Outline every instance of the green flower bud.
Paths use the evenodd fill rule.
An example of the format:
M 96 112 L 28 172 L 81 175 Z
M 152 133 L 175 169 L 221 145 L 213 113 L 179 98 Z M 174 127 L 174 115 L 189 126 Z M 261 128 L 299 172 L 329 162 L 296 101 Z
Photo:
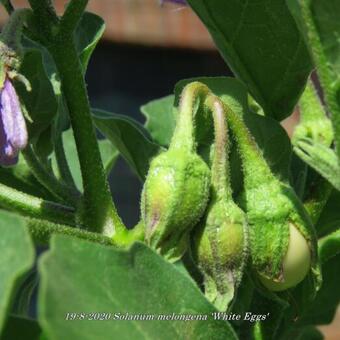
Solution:
M 208 299 L 214 304 L 216 308 L 222 311 L 226 311 L 235 294 L 237 288 L 241 280 L 245 263 L 247 258 L 247 226 L 245 214 L 233 201 L 230 181 L 228 155 L 228 139 L 226 119 L 223 105 L 218 98 L 214 96 L 207 97 L 206 105 L 210 107 L 213 113 L 215 132 L 215 139 L 212 166 L 211 200 L 208 207 L 207 212 L 200 226 L 198 227 L 194 236 L 194 256 L 200 270 L 204 276 L 205 293 Z
M 146 181 L 143 188 L 141 205 L 142 217 L 145 227 L 145 241 L 171 262 L 180 258 L 187 249 L 189 233 L 194 225 L 198 223 L 205 210 L 209 196 L 210 176 L 210 170 L 204 161 L 197 155 L 195 150 L 193 117 L 199 108 L 200 98 L 207 91 L 206 87 L 194 83 L 187 86 L 183 91 L 179 111 L 179 115 L 175 132 L 168 151 L 161 154 L 152 160 Z
M 242 119 L 231 110 L 228 110 L 227 119 L 237 142 L 243 165 L 246 210 L 249 226 L 251 256 L 253 267 L 266 287 L 275 290 L 282 290 L 293 287 L 304 279 L 308 272 L 312 274 L 316 290 L 320 285 L 320 273 L 317 256 L 317 240 L 315 231 L 311 221 L 303 205 L 289 185 L 282 182 L 274 176 Z M 298 247 L 300 250 L 299 256 L 295 256 Z M 300 267 L 300 271 L 295 269 Z

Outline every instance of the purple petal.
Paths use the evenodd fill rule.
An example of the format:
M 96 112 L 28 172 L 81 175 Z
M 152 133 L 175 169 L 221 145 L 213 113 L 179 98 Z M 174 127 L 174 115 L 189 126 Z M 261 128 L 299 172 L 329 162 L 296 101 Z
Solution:
M 0 93 L 0 165 L 4 165 L 6 166 L 15 164 L 17 162 L 17 158 L 19 151 L 25 148 L 28 140 L 26 124 L 22 112 L 17 94 L 10 80 L 6 79 L 3 87 Z

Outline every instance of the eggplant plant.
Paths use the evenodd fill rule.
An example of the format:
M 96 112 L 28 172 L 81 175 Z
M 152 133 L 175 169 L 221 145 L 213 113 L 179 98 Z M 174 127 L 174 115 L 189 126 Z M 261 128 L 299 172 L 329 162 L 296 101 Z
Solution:
M 253 340 L 323 339 L 318 326 L 328 324 L 333 320 L 340 301 L 340 53 L 340 0 L 302 0 L 246 1 L 202 0 L 172 1 L 196 13 L 210 33 L 222 57 L 233 72 L 234 77 L 198 77 L 179 81 L 169 96 L 155 99 L 140 108 L 146 119 L 144 126 L 131 118 L 92 107 L 89 101 L 85 79 L 88 64 L 106 26 L 99 16 L 86 11 L 89 0 L 69 0 L 62 15 L 58 15 L 51 0 L 28 0 L 27 8 L 16 8 L 10 0 L 0 0 L 1 10 L 9 16 L 0 34 L 0 260 L 0 339 L 105 339 L 202 339 Z M 133 229 L 127 228 L 118 213 L 109 188 L 108 177 L 118 156 L 123 158 L 143 184 L 140 202 L 140 221 Z M 291 139 L 280 124 L 297 109 L 300 119 Z

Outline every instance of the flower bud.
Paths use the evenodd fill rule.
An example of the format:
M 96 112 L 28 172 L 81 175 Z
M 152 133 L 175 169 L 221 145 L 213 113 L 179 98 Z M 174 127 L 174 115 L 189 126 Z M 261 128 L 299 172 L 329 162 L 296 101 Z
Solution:
M 30 10 L 25 9 L 21 9 L 13 12 L 3 29 L 0 36 L 0 166 L 10 166 L 16 164 L 18 160 L 18 152 L 26 147 L 28 140 L 27 130 L 25 120 L 22 111 L 20 102 L 14 87 L 11 81 L 15 78 L 23 82 L 28 90 L 30 90 L 30 85 L 27 79 L 18 73 L 22 51 L 21 44 L 21 37 L 23 24 Z
M 196 261 L 200 270 L 204 276 L 204 281 L 206 296 L 215 306 L 219 310 L 226 311 L 235 294 L 237 288 L 240 284 L 247 255 L 247 240 L 246 236 L 247 230 L 247 225 L 244 212 L 232 203 L 221 200 L 210 203 L 206 217 L 194 236 L 195 250 L 194 250 Z
M 205 293 L 207 297 L 215 306 L 219 311 L 226 311 L 235 294 L 241 280 L 248 253 L 247 230 L 246 218 L 244 212 L 233 202 L 229 171 L 228 150 L 228 137 L 226 120 L 223 103 L 216 97 L 212 95 L 207 97 L 205 104 L 212 113 L 214 121 L 215 141 L 213 149 L 212 166 L 211 174 L 212 178 L 211 185 L 211 200 L 208 207 L 206 215 L 195 232 L 194 237 L 194 256 L 198 266 L 204 277 Z
M 290 186 L 275 177 L 242 119 L 242 118 L 229 109 L 227 116 L 231 128 L 237 142 L 243 165 L 245 197 L 245 205 L 249 227 L 251 258 L 253 267 L 258 274 L 262 282 L 267 288 L 278 291 L 294 287 L 305 278 L 308 272 L 313 277 L 315 291 L 320 287 L 321 277 L 317 255 L 317 238 L 313 225 L 303 205 Z
M 204 213 L 209 196 L 210 176 L 210 171 L 207 165 L 196 153 L 195 132 L 194 116 L 201 112 L 202 107 L 201 102 L 209 89 L 204 85 L 199 83 L 191 83 L 185 87 L 182 93 L 178 118 L 175 131 L 168 151 L 161 154 L 152 160 L 146 181 L 143 188 L 141 205 L 142 217 L 145 227 L 145 239 L 148 244 L 169 260 L 174 261 L 180 258 L 187 249 L 189 234 L 193 226 L 197 223 Z
M 0 91 L 0 165 L 5 166 L 9 166 L 17 163 L 19 151 L 26 147 L 28 138 L 26 124 L 21 110 L 20 103 L 14 88 L 10 80 L 6 79 L 3 87 Z
M 187 248 L 187 240 L 190 230 L 199 220 L 204 213 L 209 195 L 209 190 L 210 172 L 208 167 L 199 156 L 186 150 L 177 150 L 179 149 L 165 152 L 153 159 L 143 190 L 142 197 L 142 217 L 145 224 L 145 236 L 147 243 L 165 257 L 170 260 L 174 261 L 181 257 Z

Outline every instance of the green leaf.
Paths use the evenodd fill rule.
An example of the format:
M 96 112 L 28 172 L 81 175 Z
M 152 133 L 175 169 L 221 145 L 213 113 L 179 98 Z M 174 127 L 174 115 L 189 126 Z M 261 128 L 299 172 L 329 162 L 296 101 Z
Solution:
M 141 243 L 137 243 L 128 251 L 122 251 L 63 236 L 55 236 L 52 240 L 51 250 L 42 258 L 39 267 L 41 275 L 41 288 L 39 294 L 39 319 L 43 329 L 47 336 L 52 339 L 105 339 L 112 338 L 117 339 L 202 339 L 231 340 L 237 338 L 228 322 L 224 321 L 213 320 L 210 315 L 215 311 L 214 307 L 206 300 L 196 285 L 187 275 L 163 259 Z M 157 320 L 141 321 L 124 321 L 120 320 L 94 321 L 87 320 L 91 315 L 87 313 L 110 313 L 113 319 L 116 313 L 121 316 L 143 314 L 153 315 L 194 314 L 202 314 L 210 316 L 207 321 L 161 321 Z M 71 312 L 87 314 L 85 320 L 65 321 L 66 314 Z
M 318 244 L 319 250 L 319 254 L 321 262 L 324 263 L 330 260 L 331 258 L 340 254 L 340 226 L 338 226 L 338 229 L 334 232 L 319 240 Z
M 62 134 L 63 141 L 66 157 L 73 177 L 77 188 L 81 189 L 83 188 L 81 172 L 79 163 L 77 150 L 72 130 L 70 129 Z M 101 155 L 105 170 L 108 176 L 112 169 L 117 159 L 119 154 L 116 148 L 108 140 L 104 139 L 98 141 Z M 54 154 L 52 160 L 52 164 L 55 172 L 58 172 L 56 159 Z
M 227 1 L 221 0 L 188 0 L 189 4 L 207 27 L 223 57 L 236 75 L 244 82 L 252 95 L 263 108 L 266 114 L 278 120 L 282 120 L 291 113 L 303 89 L 312 67 L 307 49 L 302 36 L 297 28 L 284 0 L 269 1 L 265 0 L 254 1 L 238 0 Z
M 92 111 L 95 124 L 100 131 L 109 139 L 118 150 L 128 164 L 137 174 L 142 179 L 144 179 L 148 170 L 150 161 L 154 156 L 160 152 L 160 146 L 152 142 L 146 130 L 139 123 L 128 117 L 123 115 L 119 115 L 101 110 L 93 109 Z
M 0 182 L 6 185 L 31 195 L 40 197 L 48 200 L 52 200 L 53 196 L 38 182 L 32 174 L 23 157 L 20 155 L 18 164 L 14 167 L 6 168 L 0 167 Z
M 0 243 L 1 255 L 0 278 L 0 335 L 12 302 L 13 297 L 20 279 L 31 267 L 34 261 L 34 250 L 31 239 L 22 219 L 16 216 L 0 210 Z
M 19 339 L 37 340 L 41 339 L 41 330 L 37 322 L 33 320 L 14 316 L 10 316 L 6 324 L 3 332 L 1 335 L 1 340 L 12 340 L 16 339 L 21 340 Z
M 83 68 L 86 71 L 89 61 L 94 50 L 96 46 L 103 34 L 105 30 L 105 24 L 102 18 L 92 13 L 85 12 L 82 17 L 76 29 L 75 34 L 75 42 Z
M 340 302 L 340 291 L 339 287 L 340 267 L 340 255 L 338 254 L 322 265 L 322 271 L 323 283 L 320 290 L 318 292 L 314 301 L 308 305 L 308 307 L 304 313 L 300 322 L 301 324 L 305 324 L 307 325 L 312 324 L 316 325 L 327 324 L 332 321 L 337 309 Z
M 23 84 L 18 82 L 15 84 L 20 98 L 26 108 L 28 116 L 28 125 L 30 140 L 37 139 L 42 132 L 51 124 L 57 112 L 57 103 L 53 88 L 45 71 L 42 58 L 42 53 L 38 50 L 28 50 L 25 54 L 20 70 L 20 71 L 30 82 L 32 88 L 32 92 L 28 92 Z
M 312 140 L 311 138 L 302 138 L 295 142 L 294 148 L 294 152 L 306 163 L 316 171 L 327 180 L 338 190 L 340 190 L 340 169 L 337 156 L 334 150 L 322 144 Z
M 306 329 L 305 327 L 300 335 L 299 334 L 298 340 L 323 340 L 324 338 L 321 332 L 315 327 L 306 327 Z
M 174 95 L 169 95 L 169 96 L 151 101 L 141 107 L 141 111 L 147 119 L 145 124 L 145 128 L 149 131 L 154 141 L 163 146 L 169 146 L 175 128 L 176 122 L 176 111 L 174 108 Z
M 193 81 L 199 81 L 207 85 L 215 95 L 219 96 L 233 111 L 243 116 L 245 122 L 256 141 L 273 172 L 281 178 L 288 181 L 289 175 L 289 167 L 292 153 L 290 141 L 288 135 L 278 122 L 269 117 L 261 116 L 250 111 L 248 107 L 248 94 L 246 88 L 241 82 L 234 78 L 222 77 L 213 78 L 206 77 L 202 78 L 195 78 L 182 80 L 175 85 L 175 105 L 178 105 L 181 91 L 185 85 Z M 205 131 L 199 131 L 199 143 L 203 140 L 211 141 L 213 130 L 211 125 L 206 123 L 196 124 L 201 125 L 201 129 L 205 129 Z M 231 152 L 232 168 L 232 177 L 240 181 L 240 166 L 239 161 L 235 161 L 236 156 L 236 148 L 235 145 Z M 210 132 L 210 138 L 206 137 Z
M 336 230 L 340 228 L 340 211 L 339 207 L 340 197 L 340 191 L 333 190 L 321 214 L 316 226 L 316 230 L 319 237 L 321 237 L 331 233 Z

